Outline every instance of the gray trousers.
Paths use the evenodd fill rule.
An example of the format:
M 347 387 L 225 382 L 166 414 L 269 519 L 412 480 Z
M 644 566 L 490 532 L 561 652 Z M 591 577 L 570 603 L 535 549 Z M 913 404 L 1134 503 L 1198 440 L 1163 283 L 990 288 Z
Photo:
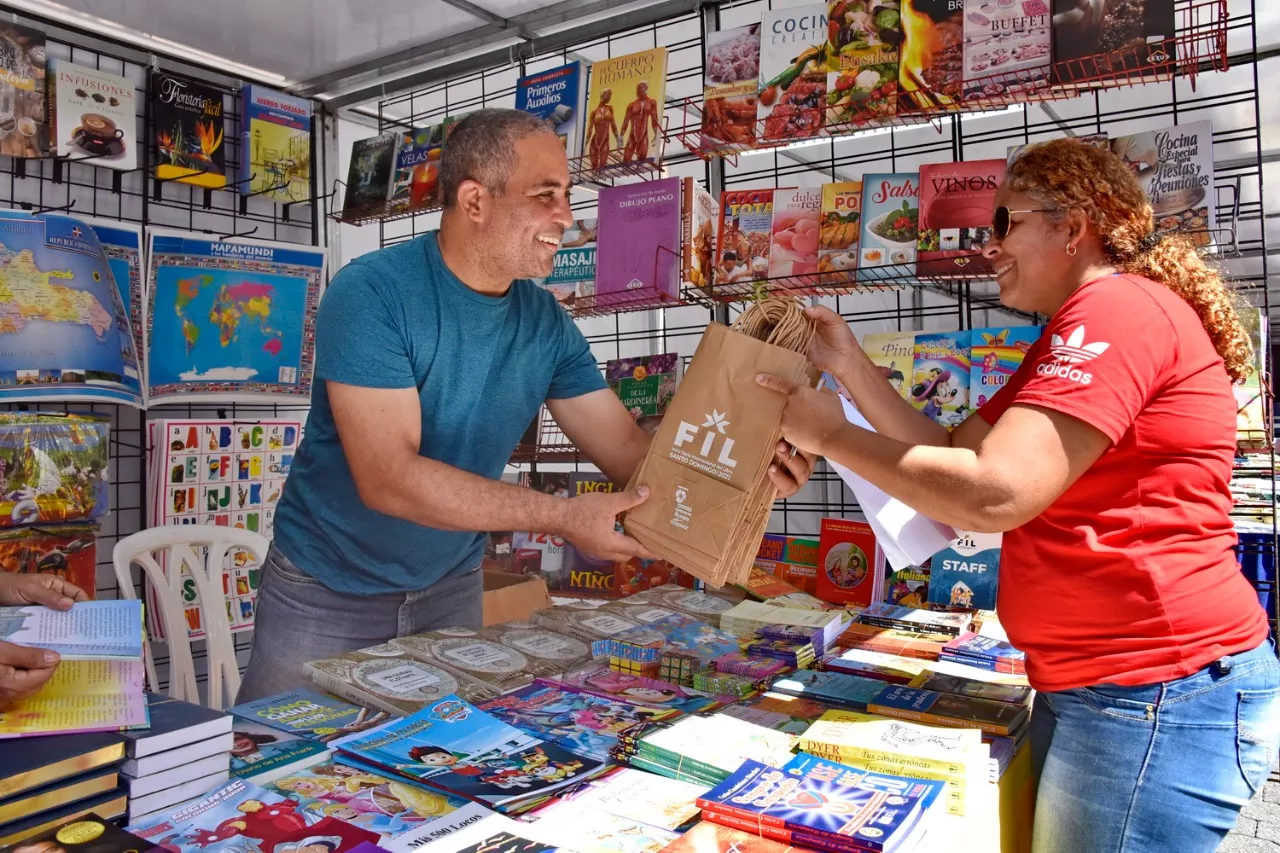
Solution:
M 400 594 L 383 594 L 361 597 L 335 592 L 309 576 L 272 546 L 264 562 L 257 601 L 254 636 L 250 659 L 237 699 L 240 704 L 308 685 L 302 671 L 304 663 L 387 642 L 391 639 L 445 627 L 480 628 L 483 614 L 483 573 L 479 567 L 450 575 L 423 590 Z

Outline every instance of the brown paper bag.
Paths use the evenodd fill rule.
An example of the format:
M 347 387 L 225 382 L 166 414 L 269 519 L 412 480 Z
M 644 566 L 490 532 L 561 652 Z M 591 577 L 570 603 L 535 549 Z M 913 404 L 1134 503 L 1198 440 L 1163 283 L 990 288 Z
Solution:
M 744 583 L 767 523 L 776 491 L 767 475 L 779 437 L 783 397 L 756 384 L 758 373 L 769 373 L 812 384 L 816 377 L 805 356 L 713 323 L 709 327 L 631 485 L 649 486 L 650 500 L 628 513 L 623 528 L 652 552 L 717 587 L 728 581 Z

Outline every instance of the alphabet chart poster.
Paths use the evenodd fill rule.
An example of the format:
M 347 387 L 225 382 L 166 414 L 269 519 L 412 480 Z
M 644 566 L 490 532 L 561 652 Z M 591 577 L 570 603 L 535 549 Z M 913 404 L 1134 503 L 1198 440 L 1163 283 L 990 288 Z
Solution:
M 301 420 L 269 420 L 250 422 L 219 420 L 159 420 L 149 422 L 150 526 L 187 525 L 210 525 L 243 528 L 271 538 L 276 508 L 302 434 Z M 227 612 L 234 633 L 253 628 L 261 565 L 244 551 L 232 551 L 222 574 Z M 185 566 L 182 586 L 188 632 L 193 640 L 204 637 L 204 618 L 195 584 Z M 152 638 L 162 639 L 165 634 L 157 616 L 158 600 L 150 589 L 148 613 Z

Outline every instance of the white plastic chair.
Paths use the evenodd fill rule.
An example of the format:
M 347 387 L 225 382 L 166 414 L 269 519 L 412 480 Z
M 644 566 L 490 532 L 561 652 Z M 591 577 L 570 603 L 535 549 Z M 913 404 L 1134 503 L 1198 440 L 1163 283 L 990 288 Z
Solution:
M 241 679 L 226 609 L 222 575 L 229 551 L 244 550 L 261 563 L 270 544 L 264 536 L 244 529 L 207 525 L 182 525 L 144 529 L 117 542 L 113 551 L 113 562 L 121 597 L 136 598 L 130 566 L 136 562 L 143 568 L 158 603 L 169 651 L 169 697 L 200 704 L 182 595 L 181 568 L 186 565 L 195 584 L 203 613 L 208 665 L 208 707 L 219 711 L 234 703 Z M 149 637 L 145 644 L 146 671 L 151 690 L 158 684 Z M 166 572 L 155 558 L 155 552 L 166 552 Z M 195 552 L 197 547 L 207 548 L 207 561 Z

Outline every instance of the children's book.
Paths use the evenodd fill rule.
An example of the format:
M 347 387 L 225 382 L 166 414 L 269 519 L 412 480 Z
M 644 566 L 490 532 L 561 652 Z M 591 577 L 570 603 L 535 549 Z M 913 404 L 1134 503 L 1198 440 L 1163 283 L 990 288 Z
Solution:
M 19 527 L 0 530 L 0 571 L 28 574 L 52 573 L 83 590 L 91 600 L 96 596 L 96 538 L 99 528 L 93 523 L 73 523 Z
M 128 831 L 150 843 L 178 853 L 234 851 L 238 853 L 275 853 L 276 845 L 284 842 L 294 834 L 308 828 L 308 819 L 298 811 L 299 804 L 249 782 L 233 779 L 200 799 L 186 803 L 127 827 Z
M 764 836 L 809 846 L 816 843 L 819 849 L 833 849 L 831 839 L 847 839 L 848 849 L 887 853 L 907 847 L 915 842 L 920 822 L 941 792 L 943 785 L 940 781 L 913 779 L 859 770 L 802 753 L 779 769 L 751 760 L 698 800 L 708 820 L 733 825 L 735 817 L 760 827 Z
M 915 361 L 908 399 L 917 410 L 944 427 L 953 428 L 963 421 L 971 410 L 969 399 L 970 364 L 969 347 L 969 332 L 919 333 L 915 335 Z
M 419 853 L 419 851 L 439 849 L 436 845 L 447 845 L 451 837 L 458 835 L 487 820 L 510 820 L 476 803 L 463 800 L 465 804 L 443 816 L 432 818 L 396 836 L 384 839 L 381 845 L 388 853 Z
M 323 744 L 233 715 L 233 746 L 230 759 L 231 774 L 240 778 L 255 779 L 276 770 L 298 764 L 326 753 L 326 748 Z
M 480 709 L 507 724 L 558 745 L 575 754 L 603 762 L 609 761 L 609 750 L 618 745 L 617 734 L 642 722 L 673 719 L 680 716 L 680 712 L 670 709 L 651 708 L 572 691 L 548 684 L 537 683 L 480 704 Z
M 561 687 L 571 691 L 589 694 L 625 703 L 660 709 L 673 709 L 689 714 L 712 709 L 718 704 L 717 700 L 690 691 L 677 685 L 611 670 L 606 663 L 596 663 L 555 678 L 539 679 L 539 682 Z
M 150 720 L 144 689 L 145 675 L 142 660 L 63 660 L 50 680 L 36 693 L 0 711 L 0 739 L 37 735 L 66 734 L 81 732 L 117 731 L 148 727 Z
M 428 823 L 451 815 L 470 804 L 465 799 L 415 785 L 407 781 L 332 762 L 322 762 L 286 775 L 265 787 L 299 803 L 301 812 L 316 820 L 333 817 L 369 831 L 393 836 L 400 836 L 421 828 Z
M 412 715 L 368 732 L 355 734 L 333 742 L 336 750 L 410 779 L 419 780 L 450 793 L 461 795 L 501 810 L 509 810 L 530 799 L 576 783 L 602 765 L 598 761 L 573 755 L 560 747 L 521 732 L 455 696 L 448 696 Z
M 976 329 L 970 330 L 970 395 L 972 406 L 975 410 L 985 404 L 1003 387 L 1022 364 L 1031 345 L 1037 341 L 1044 329 L 1040 326 L 1013 326 Z
M 1178 51 L 1175 36 L 1175 0 L 1148 0 L 1144 2 L 1113 2 L 1084 7 L 1072 0 L 1052 0 L 1053 84 L 1067 88 L 1092 88 L 1100 78 L 1124 80 L 1130 84 L 1158 79 L 1171 73 Z
M 0 639 L 14 644 L 56 651 L 65 660 L 141 660 L 143 648 L 142 603 L 135 599 L 79 602 L 66 611 L 58 611 L 42 606 L 0 607 Z
M 909 400 L 915 361 L 915 333 L 909 332 L 869 333 L 863 336 L 862 346 L 867 355 L 889 383 L 903 398 Z
M 699 811 L 695 800 L 706 788 L 694 784 L 626 767 L 621 767 L 593 780 L 565 795 L 563 799 L 603 812 L 665 830 L 675 831 L 697 818 Z
M 352 733 L 365 730 L 386 721 L 390 717 L 385 711 L 374 711 L 303 687 L 288 692 L 231 707 L 230 712 L 240 718 L 318 742 L 327 742 Z
M 885 590 L 884 601 L 889 604 L 917 608 L 925 607 L 927 600 L 931 569 L 928 560 L 924 566 L 909 566 L 901 570 L 895 570 L 890 567 L 884 583 Z

